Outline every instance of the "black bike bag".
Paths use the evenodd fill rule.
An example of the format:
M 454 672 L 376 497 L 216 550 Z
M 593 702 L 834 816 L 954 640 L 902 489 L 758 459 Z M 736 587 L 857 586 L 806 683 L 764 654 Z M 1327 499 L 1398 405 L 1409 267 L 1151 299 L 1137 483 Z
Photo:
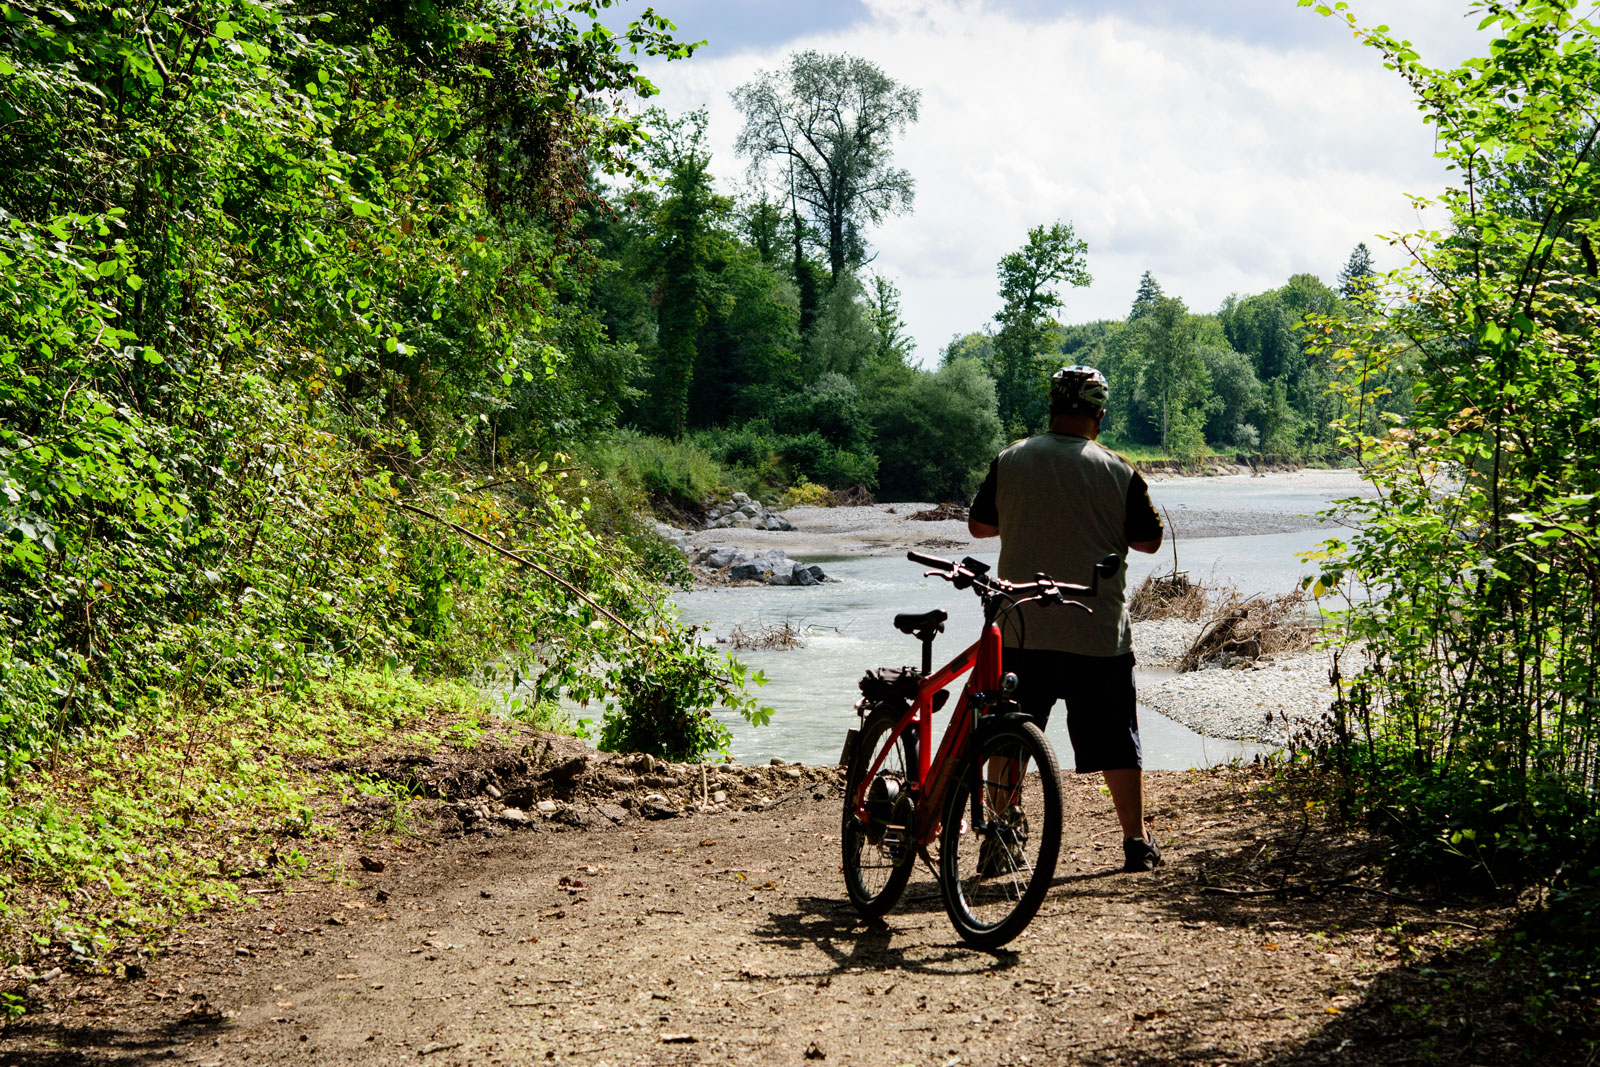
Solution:
M 908 706 L 916 699 L 918 688 L 923 676 L 917 668 L 908 666 L 899 668 L 881 668 L 868 671 L 859 682 L 860 689 L 870 703 L 881 705 L 892 705 L 897 704 Z M 943 708 L 951 694 L 947 689 L 932 694 L 931 709 L 935 714 Z
M 922 676 L 919 669 L 907 666 L 898 668 L 879 668 L 870 670 L 860 679 L 859 687 L 863 695 L 870 701 L 881 703 L 902 701 L 908 703 L 915 699 Z

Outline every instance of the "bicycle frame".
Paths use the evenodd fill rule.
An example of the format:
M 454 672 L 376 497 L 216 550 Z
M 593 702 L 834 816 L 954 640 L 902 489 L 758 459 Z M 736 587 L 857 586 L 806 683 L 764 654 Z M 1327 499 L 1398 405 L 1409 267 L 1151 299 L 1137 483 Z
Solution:
M 852 799 L 857 816 L 866 821 L 865 790 L 881 769 L 882 762 L 914 720 L 916 724 L 916 779 L 907 783 L 915 806 L 914 840 L 924 849 L 938 834 L 941 827 L 940 817 L 951 780 L 975 728 L 980 707 L 987 704 L 999 690 L 1002 674 L 1002 645 L 999 625 L 987 620 L 979 640 L 920 682 L 917 696 L 896 725 L 889 743 L 883 746 L 875 763 L 862 776 L 858 787 L 862 793 Z M 970 671 L 936 754 L 930 755 L 934 695 Z

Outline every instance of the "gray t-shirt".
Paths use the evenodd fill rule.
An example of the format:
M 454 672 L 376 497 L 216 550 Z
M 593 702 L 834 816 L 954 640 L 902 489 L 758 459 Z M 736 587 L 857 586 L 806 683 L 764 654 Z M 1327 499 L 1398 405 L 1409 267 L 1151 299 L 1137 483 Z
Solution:
M 1004 450 L 995 460 L 970 512 L 974 520 L 999 527 L 1002 544 L 997 576 L 1010 581 L 1031 581 L 1039 571 L 1066 583 L 1089 584 L 1094 564 L 1111 553 L 1126 559 L 1130 541 L 1147 541 L 1161 536 L 1161 523 L 1150 502 L 1145 481 L 1124 458 L 1085 438 L 1051 432 L 1026 439 Z M 1096 656 L 1116 656 L 1131 652 L 1131 628 L 1125 601 L 1126 567 L 1113 577 L 1100 581 L 1098 597 L 1085 601 L 1095 612 L 1091 615 L 1073 607 L 1031 604 L 1011 614 L 1002 629 L 1006 646 L 1056 650 Z

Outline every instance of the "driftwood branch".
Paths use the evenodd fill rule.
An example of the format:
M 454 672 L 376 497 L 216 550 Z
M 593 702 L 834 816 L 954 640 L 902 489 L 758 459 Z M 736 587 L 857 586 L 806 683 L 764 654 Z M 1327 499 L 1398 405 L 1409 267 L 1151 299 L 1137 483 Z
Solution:
M 543 566 L 518 553 L 509 550 L 454 522 L 427 510 L 401 501 L 396 501 L 395 506 L 444 526 L 512 561 L 539 573 L 567 590 L 601 614 L 615 623 L 637 640 L 645 639 L 626 622 L 575 585 Z

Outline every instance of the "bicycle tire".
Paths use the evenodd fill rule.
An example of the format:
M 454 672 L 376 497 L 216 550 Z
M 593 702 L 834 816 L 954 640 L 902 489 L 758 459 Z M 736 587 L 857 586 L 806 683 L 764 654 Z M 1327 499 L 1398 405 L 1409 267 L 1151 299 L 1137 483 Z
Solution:
M 902 894 L 912 872 L 915 850 L 909 818 L 902 830 L 864 822 L 855 813 L 853 800 L 863 777 L 876 761 L 882 746 L 891 745 L 897 750 L 887 754 L 875 777 L 880 778 L 900 796 L 907 797 L 902 812 L 910 813 L 909 797 L 906 791 L 914 774 L 914 724 L 898 737 L 892 735 L 902 713 L 886 708 L 869 712 L 858 736 L 846 781 L 841 837 L 844 879 L 849 899 L 863 918 L 879 918 L 893 908 Z
M 1062 819 L 1061 779 L 1055 752 L 1037 726 L 1028 720 L 1010 719 L 986 725 L 972 755 L 982 770 L 984 834 L 970 833 L 972 766 L 967 763 L 952 786 L 941 832 L 940 889 L 949 917 L 963 941 L 978 949 L 995 949 L 1016 938 L 1033 918 L 1050 887 L 1059 854 Z M 1010 759 L 1023 769 L 1020 782 L 1004 769 Z

